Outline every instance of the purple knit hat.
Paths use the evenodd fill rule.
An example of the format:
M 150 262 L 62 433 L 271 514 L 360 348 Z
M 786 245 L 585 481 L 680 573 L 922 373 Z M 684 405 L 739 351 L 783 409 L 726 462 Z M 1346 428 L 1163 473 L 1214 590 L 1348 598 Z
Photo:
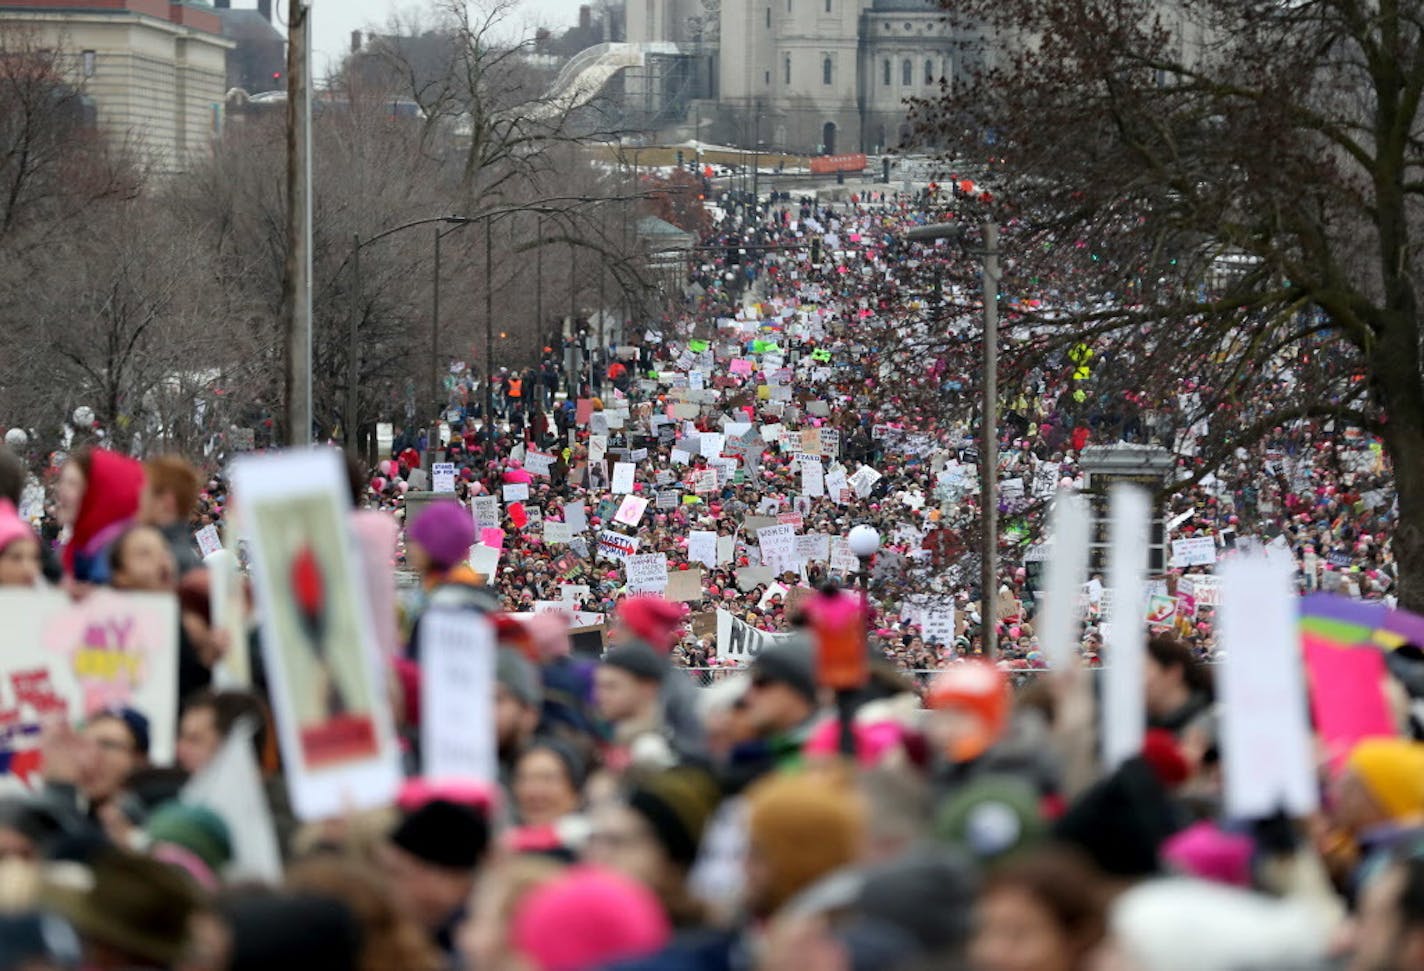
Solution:
M 435 502 L 428 506 L 407 530 L 407 541 L 417 543 L 423 548 L 435 565 L 443 569 L 449 569 L 466 558 L 475 540 L 475 528 L 471 514 L 458 502 L 451 500 Z

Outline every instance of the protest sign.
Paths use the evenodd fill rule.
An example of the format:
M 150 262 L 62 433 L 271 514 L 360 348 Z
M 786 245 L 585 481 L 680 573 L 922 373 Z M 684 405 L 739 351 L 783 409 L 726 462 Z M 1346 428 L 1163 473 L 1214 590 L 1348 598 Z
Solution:
M 241 459 L 233 464 L 233 489 L 243 497 L 242 528 L 251 553 L 252 572 L 262 626 L 262 646 L 289 790 L 299 818 L 318 819 L 392 802 L 402 775 L 389 700 L 377 664 L 377 649 L 358 581 L 360 571 L 345 522 L 349 501 L 344 466 L 337 452 L 295 450 Z
M 788 524 L 780 524 L 761 528 L 756 531 L 761 553 L 762 564 L 766 565 L 796 558 L 796 536 L 794 527 Z
M 699 494 L 708 494 L 716 492 L 719 488 L 718 475 L 716 469 L 706 469 L 698 472 L 694 475 L 692 484 L 694 493 Z
M 502 495 L 503 499 L 506 503 L 513 502 L 521 502 L 529 499 L 529 485 L 526 483 L 505 483 L 502 488 Z
M 634 492 L 634 482 L 636 466 L 629 462 L 616 462 L 614 465 L 610 491 L 617 493 L 628 494 Z
M 1219 685 L 1220 742 L 1224 766 L 1225 813 L 1237 819 L 1267 818 L 1281 812 L 1293 817 L 1309 816 L 1318 804 L 1310 724 L 1301 701 L 1305 688 L 1297 639 L 1295 598 L 1289 571 L 1262 557 L 1240 558 L 1222 566 L 1229 593 L 1222 604 L 1220 631 L 1224 657 Z
M 501 520 L 498 501 L 495 496 L 477 496 L 472 498 L 471 503 L 472 515 L 476 529 L 499 527 Z
M 927 640 L 931 640 L 940 645 L 948 645 L 953 642 L 955 635 L 955 608 L 951 605 L 926 610 L 922 627 L 922 635 Z
M 668 586 L 668 564 L 666 554 L 634 554 L 623 558 L 627 585 L 631 592 L 661 592 Z
M 1208 536 L 1171 540 L 1172 566 L 1181 567 L 1215 564 L 1217 560 L 1217 553 L 1214 539 Z
M 839 504 L 844 504 L 847 500 L 847 494 L 849 487 L 847 478 L 844 468 L 838 467 L 832 470 L 827 471 L 824 478 L 826 494 L 833 500 Z
M 1150 626 L 1165 626 L 1173 623 L 1176 609 L 1176 598 L 1163 594 L 1152 594 L 1147 598 L 1144 617 L 1146 623 Z M 1117 597 L 1117 591 L 1113 591 Z
M 0 791 L 10 787 L 11 780 L 31 788 L 38 786 L 40 722 L 45 716 L 58 715 L 73 723 L 104 709 L 130 705 L 149 718 L 151 755 L 155 761 L 168 762 L 173 758 L 178 699 L 178 611 L 176 598 L 166 594 L 119 593 L 102 587 L 75 604 L 58 591 L 0 588 L 0 616 L 7 623 L 0 689 Z
M 725 660 L 730 660 L 740 664 L 747 664 L 767 647 L 785 643 L 797 635 L 761 631 L 737 618 L 730 612 L 718 609 L 716 613 L 718 658 Z
M 703 571 L 698 569 L 672 571 L 669 575 L 668 582 L 663 594 L 667 600 L 675 602 L 693 602 L 700 601 L 704 598 Z
M 717 535 L 716 540 L 716 551 L 717 565 L 731 564 L 735 554 L 736 537 L 727 535 Z
M 206 557 L 222 549 L 222 542 L 217 526 L 209 524 L 200 529 L 194 534 L 201 556 Z
M 551 454 L 535 451 L 531 451 L 526 454 L 524 462 L 524 467 L 530 474 L 545 477 L 550 475 L 555 456 Z
M 455 489 L 455 463 L 443 462 L 436 462 L 431 465 L 432 491 L 438 493 L 453 493 Z
M 823 467 L 819 461 L 806 463 L 801 464 L 801 486 L 803 494 L 811 498 L 819 498 L 826 495 L 826 481 Z
M 690 562 L 699 562 L 711 569 L 718 565 L 717 550 L 717 535 L 714 531 L 706 530 L 692 530 L 688 532 L 687 557 Z
M 675 509 L 680 505 L 681 497 L 680 493 L 674 489 L 657 491 L 656 498 L 656 508 L 661 509 Z
M 545 520 L 543 526 L 543 534 L 545 542 L 551 544 L 568 544 L 572 537 L 571 529 L 567 523 L 550 520 Z
M 1143 626 L 1135 623 L 1112 624 L 1105 633 L 1107 651 L 1113 662 L 1104 669 L 1101 739 L 1104 768 L 1111 773 L 1121 762 L 1140 754 L 1146 718 L 1144 689 L 1146 642 Z M 1150 499 L 1145 491 L 1127 486 L 1115 486 L 1109 496 L 1109 543 L 1108 583 L 1116 598 L 1125 603 L 1139 602 L 1143 597 L 1148 564 L 1150 525 Z M 1169 597 L 1154 597 L 1153 602 L 1165 600 L 1167 605 L 1158 605 L 1157 610 L 1169 619 L 1175 610 L 1175 602 Z
M 809 561 L 828 562 L 830 558 L 830 548 L 831 538 L 828 534 L 814 533 L 795 536 L 795 558 L 801 561 Z
M 1089 521 L 1086 502 L 1079 494 L 1060 489 L 1052 511 L 1050 532 L 1054 539 L 1054 554 L 1047 562 L 1042 619 L 1037 623 L 1042 648 L 1051 666 L 1062 669 L 1078 663 L 1079 594 L 1087 580 Z
M 604 529 L 598 534 L 597 549 L 597 555 L 606 559 L 622 561 L 635 554 L 639 545 L 639 538 L 631 537 L 610 529 Z
M 482 545 L 477 545 L 471 548 L 469 563 L 472 570 L 485 577 L 492 577 L 497 573 L 500 550 Z
M 588 529 L 587 517 L 585 508 L 581 502 L 573 501 L 565 504 L 563 508 L 564 521 L 568 524 L 571 533 L 582 533 Z
M 420 691 L 421 711 L 421 769 L 426 778 L 496 783 L 498 770 L 494 732 L 494 676 L 496 641 L 490 621 L 467 612 L 435 608 L 426 612 L 421 619 Z
M 614 517 L 614 521 L 633 527 L 637 527 L 642 518 L 648 504 L 648 500 L 634 495 L 629 495 L 624 497 Z
M 590 434 L 588 444 L 588 461 L 595 464 L 601 462 L 604 458 L 607 452 L 608 444 L 608 438 L 606 434 Z

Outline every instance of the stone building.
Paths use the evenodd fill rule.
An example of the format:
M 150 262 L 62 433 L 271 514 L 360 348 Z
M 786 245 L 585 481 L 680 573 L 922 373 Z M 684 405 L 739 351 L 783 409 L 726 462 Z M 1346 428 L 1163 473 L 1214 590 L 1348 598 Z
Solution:
M 0 0 L 0 31 L 27 34 L 27 42 L 43 49 L 63 52 L 75 86 L 82 91 L 98 128 L 113 138 L 128 142 L 160 172 L 181 171 L 195 155 L 207 152 L 213 139 L 221 132 L 227 77 L 226 55 L 234 43 L 222 37 L 220 20 L 210 3 L 199 0 Z

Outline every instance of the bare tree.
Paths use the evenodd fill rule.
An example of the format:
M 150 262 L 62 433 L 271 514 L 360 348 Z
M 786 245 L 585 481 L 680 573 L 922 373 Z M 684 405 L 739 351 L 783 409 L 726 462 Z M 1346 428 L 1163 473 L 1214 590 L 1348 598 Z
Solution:
M 1424 84 L 1424 2 L 1403 0 L 1373 4 L 1344 0 L 1199 0 L 1193 4 L 1147 0 L 963 0 L 952 12 L 995 42 L 976 78 L 915 109 L 921 135 L 974 164 L 998 186 L 992 212 L 1009 227 L 1007 292 L 1029 287 L 1048 297 L 1049 310 L 1020 307 L 1015 352 L 1025 365 L 1059 374 L 1076 366 L 1067 353 L 1080 345 L 1097 355 L 1091 378 L 1077 389 L 1092 402 L 1131 386 L 1155 400 L 1175 395 L 1187 376 L 1195 399 L 1181 423 L 1206 429 L 1202 469 L 1282 423 L 1314 418 L 1378 433 L 1392 460 L 1401 512 L 1393 548 L 1401 566 L 1400 601 L 1416 610 L 1424 606 L 1424 374 L 1421 368 L 1417 230 L 1424 187 L 1424 150 L 1419 111 Z

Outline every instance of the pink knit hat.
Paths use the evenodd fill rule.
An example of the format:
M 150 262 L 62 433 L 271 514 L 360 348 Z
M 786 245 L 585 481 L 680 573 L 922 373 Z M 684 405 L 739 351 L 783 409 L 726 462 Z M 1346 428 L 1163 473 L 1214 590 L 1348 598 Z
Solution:
M 0 552 L 15 540 L 23 538 L 36 539 L 34 531 L 19 515 L 14 505 L 7 499 L 0 499 Z
M 514 949 L 541 971 L 581 971 L 619 961 L 649 955 L 661 949 L 672 937 L 668 921 L 656 897 L 645 886 L 610 870 L 578 865 L 530 894 L 515 911 L 511 939 Z

